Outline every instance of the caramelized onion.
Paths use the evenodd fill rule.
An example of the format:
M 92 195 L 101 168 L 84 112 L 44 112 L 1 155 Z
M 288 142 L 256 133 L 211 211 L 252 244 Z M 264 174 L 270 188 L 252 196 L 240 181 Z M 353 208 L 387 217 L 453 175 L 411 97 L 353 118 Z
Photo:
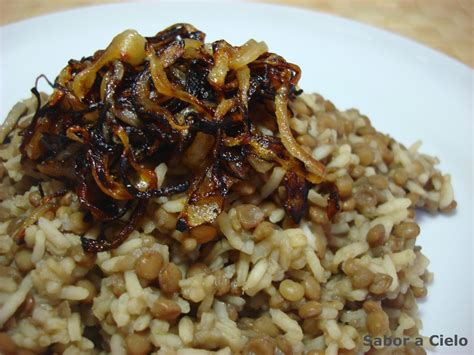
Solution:
M 99 58 L 93 63 L 75 76 L 72 83 L 72 89 L 77 98 L 82 100 L 94 83 L 97 73 L 102 67 L 115 60 L 120 60 L 133 66 L 137 66 L 144 62 L 145 56 L 145 39 L 134 30 L 127 30 L 113 38 L 111 43 Z
M 276 163 L 287 171 L 284 182 L 288 198 L 284 205 L 289 216 L 297 223 L 305 213 L 309 185 L 323 183 L 325 174 L 325 167 L 298 145 L 290 130 L 288 102 L 301 92 L 296 89 L 301 69 L 269 51 L 265 43 L 252 40 L 237 48 L 224 41 L 205 44 L 205 34 L 188 24 L 176 24 L 150 37 L 143 37 L 133 30 L 128 30 L 116 36 L 107 48 L 81 60 L 70 60 L 54 82 L 54 91 L 44 107 L 39 103 L 30 125 L 24 130 L 21 147 L 22 163 L 27 173 L 36 178 L 55 177 L 76 191 L 81 207 L 105 228 L 111 223 L 121 224 L 120 230 L 108 240 L 103 232 L 98 240 L 83 239 L 83 248 L 89 252 L 109 251 L 122 243 L 137 226 L 151 198 L 181 193 L 188 190 L 186 203 L 178 218 L 176 228 L 182 231 L 213 222 L 224 209 L 226 196 L 233 185 L 265 172 Z M 169 168 L 165 183 L 158 181 L 154 169 L 164 162 Z M 337 195 L 331 192 L 328 213 L 332 216 L 337 210 Z M 46 207 L 42 207 L 26 222 L 31 224 Z M 38 92 L 33 88 L 33 93 L 39 98 Z
M 325 168 L 323 164 L 316 160 L 297 143 L 291 132 L 288 114 L 288 88 L 283 86 L 278 91 L 275 98 L 275 109 L 278 127 L 282 143 L 291 155 L 305 164 L 306 168 L 313 174 L 310 176 L 312 183 L 319 183 L 324 180 L 325 172 Z

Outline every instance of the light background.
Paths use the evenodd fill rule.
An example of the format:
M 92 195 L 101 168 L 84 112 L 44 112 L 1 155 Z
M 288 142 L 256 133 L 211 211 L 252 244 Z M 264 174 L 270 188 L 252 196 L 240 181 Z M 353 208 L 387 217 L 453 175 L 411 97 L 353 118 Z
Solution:
M 474 68 L 474 0 L 264 0 L 260 2 L 278 3 L 308 8 L 345 17 L 369 24 L 406 36 L 449 55 Z M 2 25 L 39 15 L 92 4 L 123 2 L 128 2 L 128 0 L 0 0 L 0 24 Z

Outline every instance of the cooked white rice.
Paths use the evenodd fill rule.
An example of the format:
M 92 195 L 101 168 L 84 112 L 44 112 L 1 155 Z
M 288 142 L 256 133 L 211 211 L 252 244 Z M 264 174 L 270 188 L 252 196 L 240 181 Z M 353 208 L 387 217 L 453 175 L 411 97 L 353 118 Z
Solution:
M 117 250 L 86 256 L 81 249 L 80 235 L 95 239 L 99 233 L 98 226 L 86 221 L 75 194 L 69 192 L 57 205 L 43 211 L 41 217 L 26 229 L 24 243 L 17 244 L 13 236 L 20 222 L 38 208 L 38 183 L 22 174 L 19 149 L 21 138 L 18 133 L 32 117 L 34 100 L 28 100 L 15 106 L 0 133 L 7 140 L 0 147 L 0 284 L 0 352 L 9 353 L 32 351 L 36 353 L 93 354 L 110 352 L 116 354 L 245 354 L 330 354 L 380 351 L 363 345 L 363 335 L 417 336 L 422 325 L 417 313 L 416 298 L 426 296 L 426 286 L 433 276 L 427 271 L 428 261 L 416 244 L 419 228 L 415 222 L 416 208 L 447 212 L 456 206 L 449 176 L 436 171 L 437 159 L 419 152 L 420 142 L 407 148 L 390 137 L 375 130 L 367 117 L 355 110 L 339 111 L 321 96 L 304 94 L 290 104 L 294 114 L 292 127 L 299 143 L 327 166 L 329 180 L 335 182 L 340 192 L 342 210 L 332 222 L 326 216 L 327 197 L 314 188 L 309 192 L 309 212 L 299 225 L 294 225 L 285 214 L 282 204 L 286 194 L 282 184 L 284 169 L 272 165 L 255 180 L 235 189 L 225 210 L 213 226 L 189 233 L 175 231 L 176 218 L 185 203 L 185 195 L 157 199 L 151 203 L 140 227 Z M 42 189 L 48 194 L 62 187 L 59 181 L 42 182 Z M 169 170 L 165 163 L 155 169 L 161 183 Z

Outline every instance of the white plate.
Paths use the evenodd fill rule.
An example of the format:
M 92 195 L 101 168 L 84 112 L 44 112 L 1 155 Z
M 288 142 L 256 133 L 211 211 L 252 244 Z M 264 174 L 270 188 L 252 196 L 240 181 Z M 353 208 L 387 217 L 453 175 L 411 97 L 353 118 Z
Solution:
M 249 38 L 266 41 L 271 50 L 300 65 L 303 71 L 301 85 L 307 92 L 316 91 L 330 99 L 340 108 L 356 107 L 369 116 L 376 127 L 408 145 L 419 139 L 425 141 L 421 151 L 440 157 L 443 171 L 451 172 L 459 209 L 454 216 L 423 216 L 421 221 L 422 231 L 419 241 L 431 262 L 430 270 L 435 273 L 435 281 L 429 288 L 429 298 L 420 305 L 425 335 L 464 336 L 472 343 L 472 264 L 473 210 L 472 169 L 473 163 L 472 136 L 473 71 L 466 66 L 442 54 L 395 35 L 357 23 L 323 14 L 286 7 L 239 3 L 176 3 L 167 2 L 151 4 L 125 4 L 83 8 L 28 20 L 2 28 L 1 67 L 3 76 L 1 80 L 1 113 L 3 117 L 17 100 L 27 97 L 36 77 L 42 72 L 52 80 L 71 57 L 78 59 L 106 46 L 114 35 L 126 28 L 134 28 L 143 34 L 151 35 L 174 22 L 189 22 L 206 33 L 211 41 L 223 38 L 234 44 L 241 44 Z M 469 348 L 447 348 L 442 350 L 452 352 L 469 352 Z

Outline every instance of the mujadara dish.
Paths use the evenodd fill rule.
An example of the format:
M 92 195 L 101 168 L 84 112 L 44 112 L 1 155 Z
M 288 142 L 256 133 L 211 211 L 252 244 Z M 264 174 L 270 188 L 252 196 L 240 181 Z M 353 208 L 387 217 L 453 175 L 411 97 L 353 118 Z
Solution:
M 425 354 L 424 348 L 409 341 L 404 347 L 367 346 L 363 337 L 420 337 L 421 322 L 417 314 L 417 299 L 425 297 L 432 274 L 427 271 L 429 261 L 416 244 L 421 229 L 415 220 L 417 208 L 435 213 L 452 211 L 456 206 L 449 177 L 435 168 L 439 160 L 419 152 L 420 142 L 408 147 L 377 131 L 366 116 L 353 109 L 341 111 L 318 94 L 305 94 L 299 89 L 300 67 L 269 51 L 265 43 L 251 40 L 236 48 L 223 40 L 205 44 L 205 34 L 188 24 L 176 24 L 149 38 L 130 29 L 116 36 L 108 47 L 80 60 L 70 60 L 54 81 L 49 97 L 32 88 L 33 97 L 15 105 L 0 129 L 0 350 L 1 354 L 163 354 L 170 355 L 239 354 Z

